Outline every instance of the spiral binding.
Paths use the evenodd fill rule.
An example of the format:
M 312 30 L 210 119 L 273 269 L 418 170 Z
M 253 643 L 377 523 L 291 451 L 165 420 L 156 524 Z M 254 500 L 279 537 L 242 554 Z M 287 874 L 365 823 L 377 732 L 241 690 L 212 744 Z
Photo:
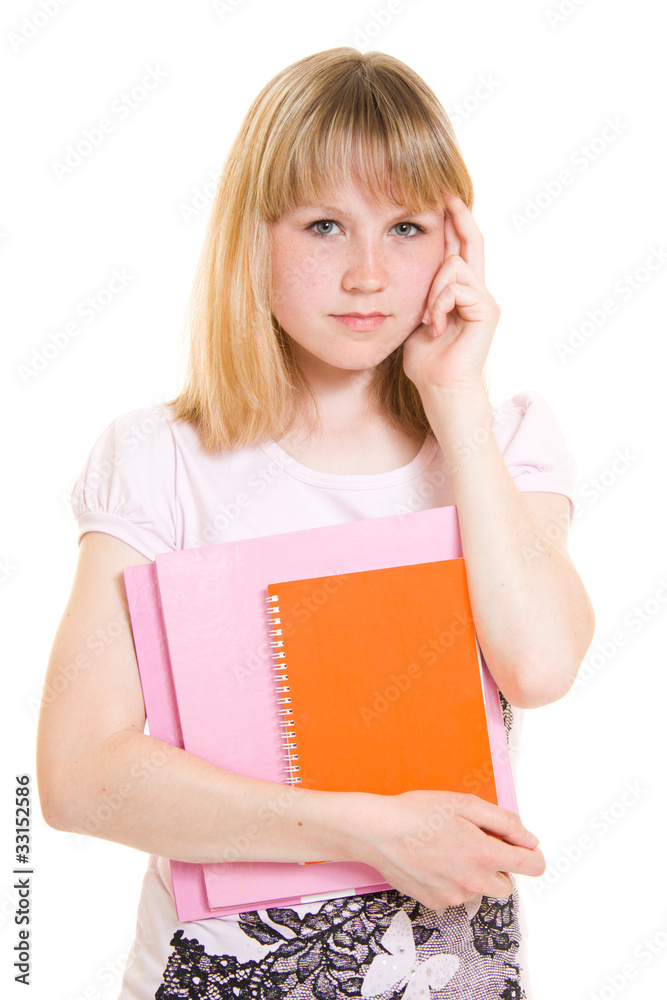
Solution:
M 286 662 L 276 662 L 273 666 L 275 687 L 282 730 L 281 737 L 283 754 L 282 758 L 286 782 L 294 786 L 301 782 L 301 778 L 296 772 L 300 771 L 297 742 L 294 728 L 293 711 L 290 707 L 292 700 L 289 696 L 289 687 Z M 277 638 L 269 643 L 274 649 L 270 655 L 276 661 L 284 660 L 286 653 L 279 647 L 284 647 L 283 633 L 281 626 L 280 609 L 277 603 L 279 599 L 278 594 L 266 597 L 268 614 L 270 615 L 271 635 Z

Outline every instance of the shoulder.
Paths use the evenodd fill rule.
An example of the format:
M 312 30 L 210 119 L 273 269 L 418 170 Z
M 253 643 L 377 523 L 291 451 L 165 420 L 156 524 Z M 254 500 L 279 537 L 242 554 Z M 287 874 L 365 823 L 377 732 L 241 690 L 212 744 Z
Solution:
M 543 424 L 556 423 L 556 416 L 551 406 L 542 394 L 534 390 L 524 390 L 517 393 L 507 400 L 497 405 L 492 405 L 495 426 L 501 435 L 511 433 L 517 430 L 527 416 L 531 424 Z
M 557 416 L 549 403 L 540 393 L 532 390 L 526 390 L 516 394 L 504 403 L 492 407 L 494 434 L 503 459 L 519 490 L 562 493 L 570 498 L 573 511 L 574 489 L 577 469 L 575 461 L 562 432 Z
M 176 469 L 176 444 L 172 413 L 163 403 L 132 410 L 117 417 L 106 426 L 95 440 L 72 490 L 71 499 L 72 510 L 79 524 L 80 536 L 86 530 L 103 530 L 116 535 L 151 557 L 157 546 L 173 549 L 176 545 L 174 520 Z M 149 534 L 152 542 L 147 544 Z
M 544 396 L 534 390 L 526 390 L 516 394 L 501 404 L 492 407 L 495 436 L 501 453 L 512 452 L 518 448 L 530 451 L 533 458 L 538 459 L 546 471 L 556 460 L 558 464 L 572 460 L 555 412 Z
M 83 475 L 77 485 L 83 485 L 83 480 L 88 487 L 102 488 L 114 481 L 130 476 L 144 478 L 153 477 L 166 471 L 166 467 L 174 462 L 175 446 L 171 415 L 163 404 L 136 409 L 116 417 L 100 433 L 92 446 L 82 471 Z

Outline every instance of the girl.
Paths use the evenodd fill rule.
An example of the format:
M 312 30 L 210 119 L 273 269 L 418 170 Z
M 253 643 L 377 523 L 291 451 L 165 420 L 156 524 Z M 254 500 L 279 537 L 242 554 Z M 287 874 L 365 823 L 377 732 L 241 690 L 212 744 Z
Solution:
M 565 547 L 573 492 L 573 464 L 549 406 L 537 393 L 523 393 L 492 410 L 485 389 L 483 368 L 500 312 L 484 283 L 483 239 L 471 214 L 473 188 L 447 117 L 435 95 L 411 69 L 387 54 L 342 47 L 303 58 L 270 81 L 252 104 L 229 156 L 211 214 L 191 302 L 191 351 L 187 385 L 175 401 L 120 416 L 100 436 L 73 491 L 73 507 L 80 530 L 80 555 L 70 599 L 54 642 L 45 685 L 63 693 L 44 701 L 38 733 L 38 780 L 44 818 L 56 829 L 91 833 L 151 854 L 139 904 L 136 937 L 120 992 L 123 1000 L 180 998 L 406 996 L 517 998 L 526 996 L 517 898 L 511 874 L 542 875 L 545 859 L 517 816 L 474 796 L 419 790 L 396 796 L 296 791 L 293 807 L 274 810 L 284 786 L 231 773 L 144 734 L 145 715 L 120 571 L 164 551 L 456 503 L 479 643 L 504 699 L 510 736 L 520 710 L 556 701 L 570 688 L 593 633 L 593 609 Z M 359 860 L 379 869 L 393 891 L 182 924 L 176 919 L 167 858 L 203 864 L 217 858 L 266 809 L 278 818 L 260 829 L 244 856 L 254 861 Z M 114 621 L 124 629 L 84 670 L 65 672 L 92 633 Z M 435 835 L 416 851 L 414 835 L 436 812 L 444 819 Z M 157 750 L 163 765 L 148 770 L 139 765 Z

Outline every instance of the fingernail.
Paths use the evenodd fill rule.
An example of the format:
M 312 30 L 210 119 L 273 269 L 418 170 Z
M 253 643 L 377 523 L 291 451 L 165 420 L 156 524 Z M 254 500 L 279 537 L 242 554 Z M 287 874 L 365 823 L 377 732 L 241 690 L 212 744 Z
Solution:
M 527 831 L 527 837 L 528 841 L 531 845 L 533 847 L 537 846 L 540 842 L 538 838 L 532 833 Z
M 432 322 L 431 321 L 430 309 L 427 308 L 424 314 L 423 321 L 423 323 L 428 325 Z

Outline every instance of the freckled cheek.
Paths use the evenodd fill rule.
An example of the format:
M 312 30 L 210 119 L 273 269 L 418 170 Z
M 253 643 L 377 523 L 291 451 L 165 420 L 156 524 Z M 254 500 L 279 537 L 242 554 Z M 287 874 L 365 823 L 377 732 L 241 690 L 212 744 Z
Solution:
M 320 260 L 312 254 L 286 254 L 281 258 L 279 250 L 273 259 L 274 287 L 274 311 L 279 308 L 298 311 L 311 305 L 323 306 L 330 296 L 331 285 L 336 279 L 336 273 L 330 262 Z
M 414 260 L 406 264 L 401 273 L 401 284 L 404 303 L 407 309 L 417 314 L 423 311 L 427 303 L 429 294 L 434 278 L 438 272 L 442 262 L 438 262 L 431 257 L 420 260 Z
M 272 258 L 274 292 L 272 303 L 274 312 L 289 307 L 297 295 L 301 294 L 304 284 L 304 273 L 301 261 L 288 253 L 282 254 L 278 248 Z
M 278 235 L 274 237 L 271 254 L 271 260 L 273 287 L 272 309 L 275 313 L 289 306 L 289 302 L 294 296 L 302 280 L 302 270 L 303 264 L 302 257 L 288 239 L 282 238 Z

